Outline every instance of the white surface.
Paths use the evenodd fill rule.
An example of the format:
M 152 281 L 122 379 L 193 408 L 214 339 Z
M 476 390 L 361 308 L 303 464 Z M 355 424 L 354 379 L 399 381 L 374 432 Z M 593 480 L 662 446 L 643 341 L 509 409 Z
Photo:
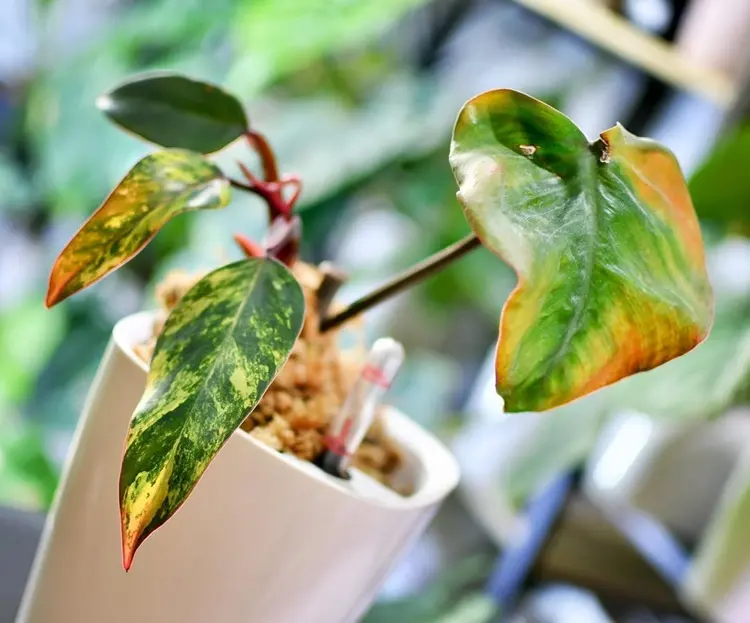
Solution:
M 180 511 L 141 546 L 129 574 L 122 571 L 117 493 L 120 459 L 128 422 L 145 384 L 145 368 L 129 348 L 150 333 L 150 314 L 137 314 L 119 322 L 91 391 L 58 495 L 46 527 L 17 623 L 132 623 L 197 622 L 330 623 L 355 621 L 372 602 L 389 568 L 408 544 L 424 529 L 442 500 L 458 483 L 458 468 L 451 454 L 431 435 L 396 411 L 389 412 L 386 426 L 410 456 L 408 468 L 417 485 L 415 494 L 404 499 L 358 473 L 349 484 L 330 477 L 311 465 L 273 451 L 239 430 L 233 434 Z
M 743 71 L 747 69 L 747 42 L 750 35 L 750 3 L 745 0 L 693 0 L 681 24 L 677 37 L 677 45 L 684 56 L 703 66 L 712 68 L 725 74 L 735 80 L 741 79 Z
M 740 462 L 722 492 L 719 504 L 705 535 L 695 553 L 694 563 L 682 588 L 683 598 L 708 619 L 717 623 L 748 623 L 750 608 L 750 543 L 747 528 L 750 511 L 750 448 L 746 447 Z M 745 410 L 739 414 L 747 418 L 750 412 Z
M 655 517 L 676 535 L 687 542 L 697 542 L 702 536 L 717 507 L 724 488 L 750 443 L 750 421 L 745 413 L 727 414 L 718 420 L 680 425 L 656 422 L 639 413 L 623 413 L 611 421 L 604 431 L 588 463 L 582 486 L 588 497 L 603 505 L 629 504 Z

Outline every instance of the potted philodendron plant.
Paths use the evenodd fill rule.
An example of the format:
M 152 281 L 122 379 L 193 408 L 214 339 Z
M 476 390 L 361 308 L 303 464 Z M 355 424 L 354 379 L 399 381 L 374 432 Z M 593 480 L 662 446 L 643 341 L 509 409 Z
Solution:
M 395 410 L 386 411 L 382 425 L 401 456 L 401 476 L 411 481 L 411 495 L 400 495 L 353 469 L 349 482 L 327 475 L 313 464 L 321 445 L 303 461 L 266 445 L 254 429 L 282 408 L 280 397 L 265 403 L 291 364 L 305 367 L 297 346 L 335 342 L 335 331 L 353 317 L 483 244 L 517 270 L 518 282 L 502 312 L 496 364 L 497 389 L 508 411 L 543 411 L 575 399 L 636 372 L 649 370 L 692 349 L 707 336 L 714 311 L 700 231 L 678 163 L 667 149 L 615 126 L 591 143 L 568 117 L 538 100 L 511 90 L 489 91 L 470 100 L 458 114 L 449 159 L 459 186 L 458 197 L 474 233 L 350 305 L 331 313 L 318 271 L 298 261 L 301 229 L 294 207 L 302 186 L 298 177 L 280 175 L 270 143 L 248 120 L 238 99 L 215 86 L 170 73 L 139 76 L 99 98 L 99 106 L 114 123 L 164 148 L 140 160 L 63 249 L 52 270 L 46 304 L 51 307 L 98 280 L 135 256 L 169 219 L 185 212 L 226 207 L 233 191 L 254 193 L 266 203 L 270 225 L 267 239 L 257 243 L 236 235 L 246 258 L 211 271 L 171 300 L 166 319 L 143 313 L 119 322 L 88 402 L 24 600 L 20 620 L 37 623 L 56 620 L 95 621 L 351 621 L 367 608 L 393 559 L 420 530 L 457 481 L 455 462 L 436 440 Z M 240 163 L 241 176 L 229 177 L 207 156 L 238 140 L 246 140 L 259 156 L 261 172 Z M 143 541 L 168 520 L 170 524 L 145 546 L 128 575 L 119 566 L 118 532 L 125 570 Z M 135 351 L 156 336 L 149 366 Z

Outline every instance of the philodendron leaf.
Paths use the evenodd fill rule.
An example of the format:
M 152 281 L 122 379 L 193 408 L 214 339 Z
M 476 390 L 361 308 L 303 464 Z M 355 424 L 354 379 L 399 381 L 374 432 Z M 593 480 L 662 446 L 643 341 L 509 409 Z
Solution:
M 655 370 L 629 378 L 608 390 L 608 402 L 613 410 L 619 407 L 638 411 L 655 417 L 682 422 L 695 421 L 718 417 L 731 407 L 747 403 L 745 393 L 750 385 L 750 309 L 745 308 L 744 315 L 719 313 L 707 340 L 688 354 Z
M 116 124 L 149 141 L 168 148 L 181 148 L 204 153 L 211 153 L 224 147 L 236 139 L 248 129 L 248 121 L 242 106 L 236 98 L 215 85 L 190 79 L 182 75 L 171 73 L 154 73 L 138 76 L 122 84 L 97 99 L 97 106 Z
M 177 215 L 194 210 L 219 208 L 228 204 L 230 197 L 229 183 L 218 168 L 199 154 L 182 150 L 168 150 L 152 154 L 140 160 L 118 185 L 100 207 L 84 224 L 61 253 L 52 269 L 46 301 L 47 306 L 51 306 L 100 279 L 136 255 L 166 222 Z
M 300 286 L 286 268 L 273 259 L 249 259 L 225 266 L 208 274 L 189 291 L 171 313 L 156 344 L 144 394 L 133 416 L 128 433 L 120 478 L 120 495 L 124 567 L 128 569 L 138 546 L 171 516 L 186 499 L 214 456 L 257 403 L 286 360 L 301 329 L 304 313 L 304 299 Z
M 458 115 L 449 158 L 460 187 L 458 195 L 472 227 L 484 245 L 507 261 L 517 271 L 518 281 L 503 310 L 496 361 L 496 385 L 508 411 L 541 411 L 561 405 L 634 373 L 649 370 L 692 349 L 706 337 L 712 321 L 713 295 L 707 278 L 701 233 L 679 166 L 671 152 L 655 142 L 632 135 L 619 125 L 602 133 L 599 140 L 591 145 L 576 125 L 559 111 L 529 96 L 508 89 L 488 92 L 469 101 Z

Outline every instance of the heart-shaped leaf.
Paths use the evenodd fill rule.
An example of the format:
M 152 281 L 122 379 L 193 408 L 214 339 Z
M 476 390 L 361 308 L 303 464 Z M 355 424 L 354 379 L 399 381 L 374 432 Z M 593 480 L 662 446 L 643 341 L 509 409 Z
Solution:
M 224 147 L 236 139 L 248 129 L 248 122 L 241 103 L 233 96 L 213 84 L 197 81 L 178 74 L 161 72 L 138 76 L 125 82 L 97 99 L 97 105 L 113 122 L 151 142 L 169 148 L 180 148 L 205 153 L 211 153 Z
M 52 269 L 46 301 L 47 306 L 52 306 L 103 277 L 136 255 L 166 222 L 177 215 L 194 210 L 219 208 L 228 204 L 230 196 L 229 184 L 218 168 L 199 154 L 182 150 L 168 150 L 149 155 L 139 161 L 112 192 L 102 205 L 84 224 L 61 253 Z
M 171 313 L 156 344 L 144 394 L 133 416 L 128 433 L 120 478 L 120 494 L 124 567 L 129 569 L 136 549 L 148 536 L 168 519 L 186 499 L 212 459 L 257 403 L 286 360 L 302 327 L 304 312 L 304 299 L 300 286 L 288 270 L 273 259 L 248 259 L 219 268 L 203 278 L 185 295 Z
M 518 281 L 503 310 L 496 362 L 496 385 L 508 411 L 540 411 L 561 405 L 634 373 L 651 369 L 690 350 L 705 338 L 712 322 L 713 297 L 706 273 L 704 251 L 699 227 L 680 168 L 671 152 L 651 140 L 638 138 L 617 124 L 591 145 L 573 122 L 557 110 L 529 96 L 509 90 L 487 92 L 469 101 L 458 115 L 449 158 L 461 190 L 457 193 L 472 227 L 485 246 L 507 261 L 517 271 Z

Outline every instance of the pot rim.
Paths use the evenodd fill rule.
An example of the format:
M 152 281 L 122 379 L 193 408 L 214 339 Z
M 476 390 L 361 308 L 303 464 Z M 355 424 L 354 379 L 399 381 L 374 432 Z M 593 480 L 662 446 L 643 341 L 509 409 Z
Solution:
M 459 479 L 458 463 L 450 451 L 431 433 L 394 407 L 388 407 L 385 416 L 385 423 L 388 433 L 409 456 L 409 462 L 413 464 L 415 491 L 409 496 L 401 496 L 353 468 L 353 480 L 367 480 L 366 489 L 379 489 L 380 495 L 364 495 L 350 486 L 351 481 L 344 481 L 330 476 L 309 462 L 298 459 L 292 455 L 277 451 L 262 443 L 240 428 L 232 434 L 255 451 L 263 452 L 286 464 L 288 468 L 301 472 L 321 485 L 358 500 L 365 500 L 376 505 L 402 510 L 425 507 L 440 501 L 457 486 Z M 149 340 L 157 311 L 149 310 L 126 316 L 115 324 L 112 334 L 112 341 L 121 352 L 144 373 L 148 374 L 148 365 L 135 353 L 134 345 Z

